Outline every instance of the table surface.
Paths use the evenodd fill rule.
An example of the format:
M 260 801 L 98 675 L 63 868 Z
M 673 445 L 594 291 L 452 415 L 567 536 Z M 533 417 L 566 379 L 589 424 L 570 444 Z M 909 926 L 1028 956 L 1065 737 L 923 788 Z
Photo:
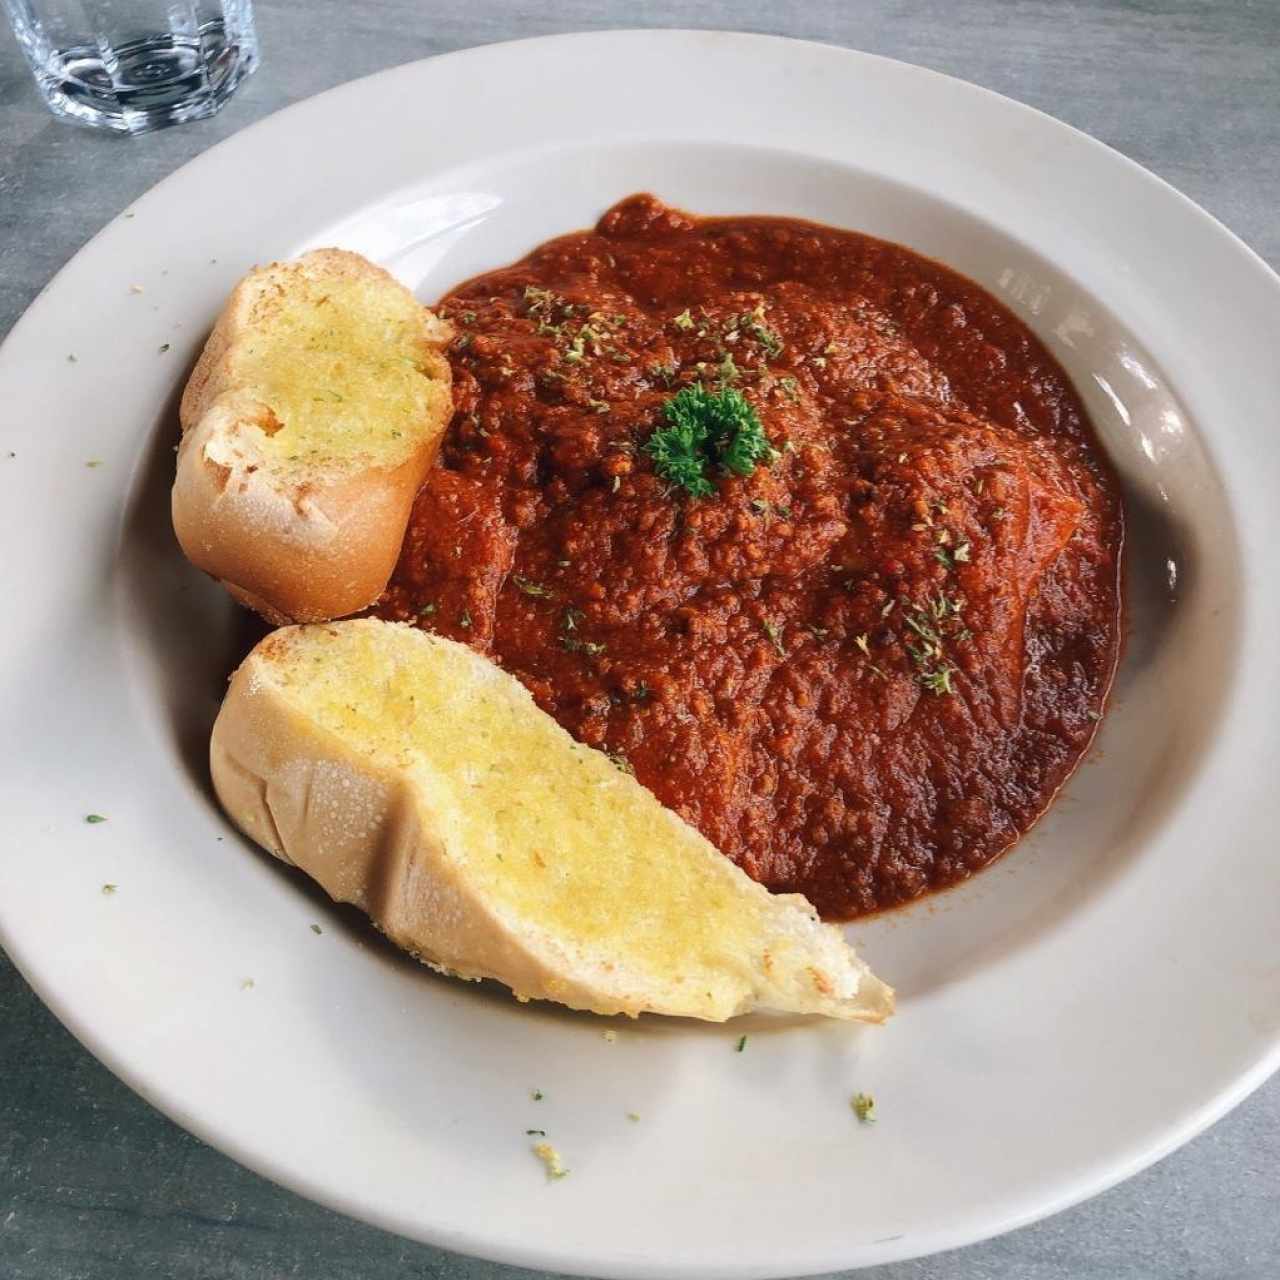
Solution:
M 97 135 L 55 122 L 41 106 L 15 45 L 0 33 L 0 336 L 6 332 L 42 286 L 94 232 L 150 186 L 210 145 L 273 110 L 349 79 L 437 52 L 527 35 L 618 26 L 700 26 L 768 31 L 848 45 L 949 72 L 1031 104 L 1091 133 L 1160 175 L 1215 214 L 1275 266 L 1280 258 L 1280 0 L 1165 3 L 1062 0 L 932 0 L 704 0 L 696 7 L 673 0 L 649 0 L 644 9 L 616 0 L 561 0 L 553 5 L 477 0 L 449 7 L 394 0 L 354 7 L 341 0 L 258 0 L 263 66 L 216 119 L 133 140 Z M 4 1280 L 277 1280 L 377 1280 L 391 1276 L 471 1280 L 526 1280 L 531 1274 L 414 1245 L 316 1207 L 250 1173 L 177 1128 L 110 1075 L 53 1019 L 0 952 L 0 1276 Z M 1280 1081 L 1276 1078 L 1194 1143 L 1114 1191 L 1038 1225 L 957 1253 L 860 1272 L 870 1280 L 1056 1280 L 1206 1277 L 1270 1280 L 1280 1272 Z

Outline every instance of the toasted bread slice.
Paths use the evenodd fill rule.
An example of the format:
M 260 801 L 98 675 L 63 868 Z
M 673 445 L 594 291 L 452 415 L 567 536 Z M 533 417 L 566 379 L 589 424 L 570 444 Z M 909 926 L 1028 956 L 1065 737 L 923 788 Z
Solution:
M 513 677 L 467 647 L 408 627 L 370 619 L 279 630 L 262 640 L 235 674 L 213 732 L 210 759 L 217 796 L 239 827 L 270 852 L 310 873 L 334 899 L 359 905 L 396 942 L 432 966 L 468 978 L 497 978 L 522 999 L 546 999 L 602 1014 L 654 1012 L 721 1021 L 756 1007 L 879 1022 L 893 1010 L 893 992 L 869 972 L 835 927 L 821 923 L 803 896 L 771 896 L 604 754 L 575 742 Z
M 326 249 L 252 271 L 232 292 L 184 392 L 180 412 L 183 431 L 172 498 L 173 523 L 181 546 L 193 563 L 224 582 L 233 595 L 276 623 L 337 618 L 365 608 L 379 595 L 394 568 L 412 502 L 447 424 L 452 405 L 450 369 L 443 353 L 452 331 L 383 269 L 348 251 Z

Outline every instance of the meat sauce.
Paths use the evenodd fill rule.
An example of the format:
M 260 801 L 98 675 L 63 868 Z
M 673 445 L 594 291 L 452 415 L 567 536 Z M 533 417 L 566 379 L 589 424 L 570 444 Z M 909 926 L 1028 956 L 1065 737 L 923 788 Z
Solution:
M 849 918 L 898 904 L 971 875 L 1009 848 L 1046 807 L 1092 740 L 1118 657 L 1122 510 L 1114 478 L 1063 370 L 1020 322 L 974 283 L 897 245 L 801 221 L 758 217 L 697 219 L 640 194 L 608 210 L 594 231 L 568 235 L 454 290 L 439 308 L 459 330 L 450 350 L 457 406 L 437 464 L 418 496 L 398 567 L 375 612 L 464 641 L 505 666 L 574 737 L 606 752 L 771 890 L 804 892 L 826 918 Z M 644 448 L 674 392 L 693 383 L 739 389 L 755 407 L 776 453 L 749 476 L 718 475 L 715 496 L 694 499 L 660 478 Z

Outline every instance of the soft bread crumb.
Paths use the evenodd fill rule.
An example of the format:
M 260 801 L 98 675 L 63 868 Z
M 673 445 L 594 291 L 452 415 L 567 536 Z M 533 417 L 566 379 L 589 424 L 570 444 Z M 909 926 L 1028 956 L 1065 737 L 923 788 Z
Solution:
M 380 276 L 295 273 L 288 266 L 266 268 L 249 322 L 257 327 L 231 356 L 233 384 L 260 405 L 256 446 L 266 456 L 298 465 L 322 466 L 357 459 L 364 465 L 395 466 L 414 450 L 427 423 L 436 380 L 427 373 L 427 313 L 406 290 L 390 287 Z
M 546 1141 L 533 1144 L 532 1151 L 544 1164 L 549 1182 L 566 1177 L 570 1171 L 564 1166 L 560 1155 L 556 1148 Z

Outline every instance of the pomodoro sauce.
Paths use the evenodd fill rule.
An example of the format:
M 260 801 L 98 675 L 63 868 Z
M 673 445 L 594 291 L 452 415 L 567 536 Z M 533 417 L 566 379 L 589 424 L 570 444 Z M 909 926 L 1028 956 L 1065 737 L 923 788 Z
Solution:
M 776 217 L 693 218 L 642 194 L 611 208 L 594 231 L 565 236 L 452 292 L 439 308 L 459 330 L 451 349 L 457 407 L 437 464 L 419 494 L 397 570 L 376 612 L 460 639 L 500 661 L 577 739 L 608 752 L 754 877 L 774 890 L 804 892 L 827 918 L 847 918 L 898 904 L 968 876 L 1008 849 L 1048 805 L 1091 741 L 1118 658 L 1122 511 L 1115 481 L 1065 374 L 1027 328 L 977 285 L 906 249 L 853 233 Z M 691 383 L 738 388 L 755 406 L 777 454 L 748 477 L 716 475 L 716 495 L 694 499 L 661 479 L 643 448 L 674 391 Z

